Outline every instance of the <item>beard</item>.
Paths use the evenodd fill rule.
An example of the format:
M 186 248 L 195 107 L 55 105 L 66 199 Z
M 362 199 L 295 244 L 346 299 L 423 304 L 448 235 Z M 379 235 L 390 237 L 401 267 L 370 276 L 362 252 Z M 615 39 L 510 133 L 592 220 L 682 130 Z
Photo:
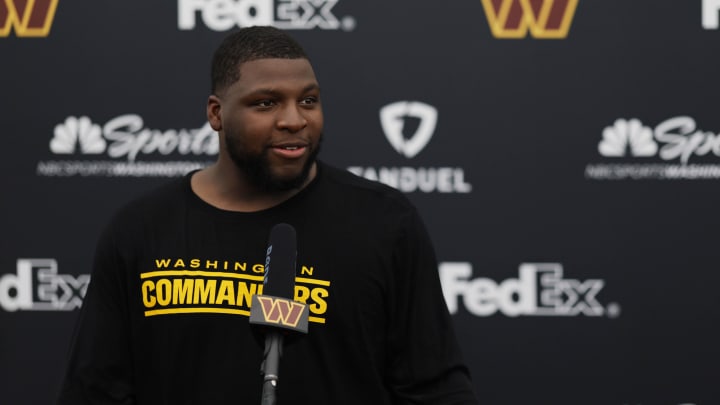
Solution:
M 271 165 L 268 156 L 270 151 L 266 148 L 259 154 L 248 153 L 242 142 L 231 137 L 226 136 L 225 140 L 227 150 L 230 157 L 236 166 L 243 172 L 250 183 L 259 190 L 268 193 L 288 191 L 301 187 L 306 181 L 320 151 L 320 146 L 323 138 L 321 134 L 316 145 L 314 146 L 309 145 L 310 152 L 306 161 L 297 176 L 288 178 L 279 177 L 272 172 Z

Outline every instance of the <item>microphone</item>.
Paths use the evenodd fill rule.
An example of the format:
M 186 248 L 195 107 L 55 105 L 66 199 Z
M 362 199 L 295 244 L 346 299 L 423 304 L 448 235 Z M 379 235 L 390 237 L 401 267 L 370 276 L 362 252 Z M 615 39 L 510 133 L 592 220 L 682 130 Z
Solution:
M 271 229 L 266 253 L 264 281 L 261 294 L 252 295 L 250 318 L 249 323 L 263 327 L 265 334 L 265 344 L 264 359 L 260 369 L 264 377 L 262 398 L 261 405 L 275 405 L 275 389 L 277 385 L 279 370 L 279 361 L 282 354 L 282 346 L 284 334 L 293 331 L 307 334 L 309 311 L 306 304 L 294 301 L 294 289 L 296 270 L 297 245 L 295 229 L 290 224 L 281 223 L 276 225 Z

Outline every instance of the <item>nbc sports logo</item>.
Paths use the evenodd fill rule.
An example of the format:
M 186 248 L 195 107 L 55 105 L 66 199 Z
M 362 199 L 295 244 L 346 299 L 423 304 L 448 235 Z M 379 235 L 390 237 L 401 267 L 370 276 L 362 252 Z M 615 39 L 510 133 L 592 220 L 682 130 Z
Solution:
M 526 38 L 528 31 L 532 37 L 539 39 L 561 39 L 567 37 L 574 15 L 579 0 L 481 0 L 493 37 L 504 39 L 513 39 Z
M 663 121 L 654 128 L 643 125 L 641 121 L 635 118 L 616 120 L 613 125 L 605 128 L 602 134 L 602 139 L 598 145 L 598 151 L 602 156 L 615 158 L 628 156 L 635 157 L 649 157 L 658 156 L 663 160 L 667 161 L 679 159 L 682 165 L 687 165 L 694 156 L 714 155 L 720 158 L 720 134 L 700 129 L 694 118 L 687 116 L 678 116 Z
M 17 37 L 47 37 L 51 28 L 57 6 L 58 0 L 0 0 L 0 37 L 8 37 L 13 28 Z
M 607 158 L 617 159 L 617 163 L 605 162 L 587 164 L 584 177 L 591 179 L 634 179 L 672 179 L 683 180 L 706 179 L 720 179 L 720 165 L 717 160 L 720 156 L 720 134 L 700 128 L 695 119 L 689 116 L 677 116 L 662 121 L 653 128 L 644 124 L 637 118 L 615 120 L 613 124 L 604 128 L 601 139 L 596 148 L 600 155 Z
M 189 171 L 206 166 L 209 162 L 198 160 L 201 155 L 217 155 L 217 135 L 207 122 L 202 128 L 184 129 L 155 129 L 146 127 L 141 116 L 134 114 L 125 114 L 111 119 L 103 124 L 96 123 L 87 116 L 70 116 L 54 127 L 53 135 L 49 143 L 49 151 L 61 160 L 38 161 L 36 172 L 40 176 L 63 176 L 152 177 L 172 177 L 181 176 Z M 189 160 L 169 160 L 180 156 L 196 155 Z M 154 159 L 161 156 L 161 160 Z
M 602 136 L 602 140 L 598 146 L 599 153 L 603 156 L 610 157 L 621 157 L 626 156 L 629 152 L 631 156 L 640 157 L 654 156 L 659 148 L 653 138 L 653 130 L 649 127 L 645 126 L 637 119 L 619 119 L 615 121 L 613 126 L 606 127 L 603 131 Z

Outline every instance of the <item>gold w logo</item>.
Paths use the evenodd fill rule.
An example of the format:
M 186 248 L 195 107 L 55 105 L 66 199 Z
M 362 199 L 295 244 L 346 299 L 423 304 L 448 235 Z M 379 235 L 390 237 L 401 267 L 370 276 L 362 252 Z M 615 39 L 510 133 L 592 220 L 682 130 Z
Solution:
M 306 305 L 290 300 L 270 297 L 266 296 L 256 295 L 261 305 L 264 320 L 269 323 L 279 324 L 294 327 L 296 327 L 300 319 Z
M 46 37 L 49 33 L 57 6 L 58 0 L 0 0 L 0 37 L 8 37 L 11 29 L 14 28 L 17 37 Z
M 534 38 L 545 39 L 558 39 L 567 37 L 577 5 L 579 0 L 481 0 L 493 35 L 495 38 L 514 39 L 526 37 L 528 30 Z

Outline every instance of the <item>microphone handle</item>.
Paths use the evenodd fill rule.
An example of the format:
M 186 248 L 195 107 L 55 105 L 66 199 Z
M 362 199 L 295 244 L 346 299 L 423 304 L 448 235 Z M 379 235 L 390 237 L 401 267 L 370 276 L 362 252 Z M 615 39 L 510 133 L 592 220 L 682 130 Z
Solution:
M 272 381 L 264 381 L 261 401 L 261 405 L 276 405 L 276 400 L 275 387 Z
M 261 405 L 276 405 L 276 390 L 279 373 L 279 361 L 281 354 L 281 350 L 283 337 L 280 333 L 274 332 L 266 335 L 265 348 L 265 358 L 263 364 L 263 368 L 264 380 L 261 401 Z

